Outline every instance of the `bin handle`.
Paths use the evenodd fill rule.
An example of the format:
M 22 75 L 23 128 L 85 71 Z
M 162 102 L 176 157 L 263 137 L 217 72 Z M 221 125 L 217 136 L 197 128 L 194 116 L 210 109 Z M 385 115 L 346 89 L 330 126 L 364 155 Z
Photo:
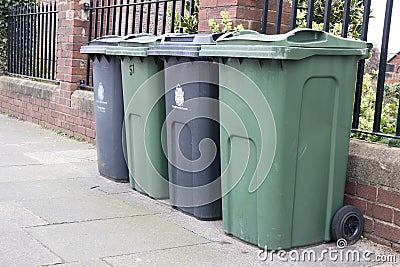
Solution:
M 325 32 L 308 29 L 298 29 L 298 30 L 291 33 L 287 38 L 287 42 L 290 43 L 300 44 L 311 43 L 322 43 L 327 42 L 327 35 Z
M 121 40 L 125 40 L 124 41 L 136 38 L 143 37 L 153 37 L 153 35 L 146 33 L 139 33 L 137 34 L 130 34 L 122 38 Z
M 116 35 L 107 35 L 105 36 L 98 37 L 92 41 L 95 41 L 107 39 L 116 38 L 120 38 L 120 36 Z
M 259 33 L 255 31 L 251 30 L 241 30 L 243 31 L 233 32 L 226 32 L 219 37 L 218 37 L 216 41 L 222 41 L 226 39 L 234 36 L 243 35 L 250 35 L 248 34 L 255 35 L 259 35 Z
M 250 34 L 255 35 L 259 35 L 259 32 L 251 30 L 242 30 L 235 33 L 238 33 L 236 34 L 242 35 L 246 34 L 246 35 Z

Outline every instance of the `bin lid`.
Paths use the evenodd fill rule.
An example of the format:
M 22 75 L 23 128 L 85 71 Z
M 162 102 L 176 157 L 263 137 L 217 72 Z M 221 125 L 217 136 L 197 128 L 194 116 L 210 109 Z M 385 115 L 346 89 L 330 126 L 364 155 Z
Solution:
M 121 38 L 120 36 L 112 35 L 106 35 L 108 36 L 103 36 L 90 41 L 89 45 L 85 46 L 81 46 L 80 53 L 85 54 L 106 54 L 106 50 L 108 47 L 117 46 Z
M 160 45 L 150 46 L 148 51 L 148 55 L 172 56 L 185 57 L 199 57 L 199 53 L 201 46 L 206 44 L 211 45 L 215 44 L 217 39 L 220 35 L 212 34 L 194 34 L 179 33 L 175 34 L 171 34 L 165 35 L 162 39 Z
M 119 40 L 117 47 L 113 46 L 114 47 L 108 47 L 106 51 L 106 55 L 131 56 L 135 56 L 142 57 L 147 56 L 147 51 L 149 46 L 157 44 L 161 41 L 162 36 L 156 36 L 151 34 L 143 33 L 137 34 L 131 34 L 124 37 Z
M 230 33 L 226 33 L 217 39 L 217 45 L 213 46 L 206 45 L 201 48 L 200 56 L 255 58 L 284 59 L 290 59 L 297 60 L 316 55 L 348 55 L 359 56 L 364 59 L 369 56 L 369 47 L 366 42 L 338 37 L 322 31 L 297 28 L 285 34 L 269 35 L 261 34 L 254 31 L 242 31 L 234 34 Z

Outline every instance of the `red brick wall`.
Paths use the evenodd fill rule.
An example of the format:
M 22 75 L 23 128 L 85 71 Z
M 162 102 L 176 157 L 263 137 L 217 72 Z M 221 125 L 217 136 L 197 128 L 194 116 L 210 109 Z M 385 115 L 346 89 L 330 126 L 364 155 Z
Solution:
M 57 2 L 58 16 L 57 41 L 57 73 L 56 78 L 61 81 L 61 89 L 65 91 L 60 96 L 68 99 L 70 94 L 69 92 L 76 90 L 80 80 L 85 79 L 86 69 L 86 55 L 80 54 L 80 47 L 87 44 L 87 31 L 89 23 L 87 19 L 87 14 L 83 10 L 83 5 L 82 1 L 74 0 L 66 0 Z
M 350 204 L 359 208 L 364 215 L 365 221 L 364 235 L 372 241 L 386 245 L 400 251 L 400 148 L 390 148 L 385 145 L 373 144 L 361 141 L 352 141 L 350 145 L 349 160 L 346 186 L 345 193 L 344 204 Z
M 72 108 L 59 103 L 62 98 L 59 94 L 63 92 L 58 85 L 48 85 L 26 80 L 20 78 L 4 77 L 0 77 L 1 85 L 4 88 L 0 88 L 0 112 L 4 113 L 23 120 L 32 122 L 59 132 L 65 133 L 67 136 L 81 138 L 87 141 L 94 143 L 95 139 L 95 127 L 94 116 L 92 112 L 87 112 Z M 20 83 L 30 83 L 25 86 L 33 88 L 36 84 L 40 84 L 40 87 L 49 87 L 53 93 L 50 98 L 45 98 L 38 96 L 33 96 L 25 93 L 24 90 L 8 90 L 8 88 L 21 86 Z
M 355 206 L 363 212 L 365 219 L 365 224 L 364 233 L 367 238 L 379 243 L 392 247 L 397 250 L 400 250 L 400 193 L 389 188 L 385 188 L 375 185 L 362 184 L 352 180 L 348 180 L 346 185 L 345 204 L 350 204 Z
M 359 183 L 355 181 L 348 180 L 346 184 L 345 204 L 353 205 L 360 209 L 364 215 L 365 221 L 364 233 L 367 238 L 375 242 L 389 246 L 396 250 L 400 251 L 400 193 L 396 192 L 392 189 L 388 190 L 376 185 L 371 185 Z

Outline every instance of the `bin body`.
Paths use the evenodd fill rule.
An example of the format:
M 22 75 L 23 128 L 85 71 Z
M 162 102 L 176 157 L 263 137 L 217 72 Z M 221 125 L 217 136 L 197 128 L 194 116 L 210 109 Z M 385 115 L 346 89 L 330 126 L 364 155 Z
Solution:
M 358 60 L 368 54 L 365 43 L 345 43 L 344 45 L 353 45 L 353 49 L 334 48 L 344 40 L 331 44 L 338 39 L 321 32 L 297 30 L 281 36 L 277 39 L 256 35 L 232 37 L 218 43 L 216 48 L 208 47 L 203 50 L 205 55 L 211 55 L 223 62 L 220 68 L 220 81 L 228 90 L 221 87 L 220 102 L 232 107 L 243 122 L 247 131 L 247 135 L 234 129 L 228 133 L 221 131 L 221 161 L 223 193 L 229 191 L 223 198 L 223 223 L 225 232 L 262 248 L 275 249 L 284 249 L 318 243 L 330 240 L 330 223 L 335 212 L 342 206 L 346 174 L 352 108 Z M 271 128 L 275 128 L 275 151 L 261 144 L 272 136 L 262 136 L 256 117 L 249 103 L 260 103 L 260 101 L 267 101 L 274 120 L 269 122 Z M 249 160 L 243 176 L 235 186 L 230 190 L 234 174 L 242 172 L 237 167 L 243 159 L 230 153 L 241 147 L 249 147 Z M 258 162 L 262 153 L 274 153 L 271 167 L 265 176 L 259 178 L 256 168 Z M 235 124 L 235 118 L 231 113 L 221 111 L 220 116 L 221 125 Z M 243 98 L 243 77 L 236 73 L 240 72 L 253 81 L 255 86 L 248 89 L 247 95 Z M 258 181 L 262 181 L 256 191 L 248 190 L 253 176 Z M 265 99 L 256 98 L 257 94 L 253 90 L 259 90 Z M 329 47 L 320 49 L 312 46 L 325 46 Z
M 110 36 L 92 41 L 88 46 L 81 48 L 81 53 L 89 54 L 93 62 L 94 112 L 95 110 L 96 132 L 96 142 L 98 166 L 99 173 L 105 177 L 120 182 L 128 182 L 128 171 L 124 155 L 125 147 L 125 132 L 123 128 L 124 115 L 123 104 L 123 97 L 121 77 L 120 61 L 118 58 L 107 56 L 105 52 L 107 47 L 112 46 L 116 46 L 120 37 Z
M 210 220 L 221 218 L 220 171 L 219 140 L 219 127 L 218 120 L 213 120 L 219 116 L 218 107 L 218 66 L 198 56 L 201 43 L 214 43 L 212 36 L 179 35 L 165 38 L 161 45 L 150 48 L 149 55 L 159 55 L 164 61 L 166 116 L 166 124 L 168 159 L 168 170 L 170 185 L 170 202 L 172 206 L 199 219 Z M 214 154 L 211 158 L 203 155 L 202 161 L 208 162 L 207 166 L 199 166 L 198 161 L 202 156 L 200 150 L 201 144 L 206 138 L 215 145 Z M 210 148 L 209 144 L 204 146 L 206 150 Z
M 125 125 L 127 140 L 127 159 L 129 170 L 131 187 L 136 190 L 153 198 L 159 199 L 168 198 L 169 194 L 166 151 L 164 152 L 162 146 L 162 141 L 165 140 L 165 133 L 162 133 L 162 127 L 165 117 L 164 76 L 162 72 L 163 68 L 163 61 L 157 58 L 147 57 L 146 52 L 150 44 L 155 44 L 159 38 L 151 35 L 140 34 L 127 36 L 120 41 L 118 48 L 112 48 L 107 51 L 108 54 L 119 56 L 121 59 L 121 67 L 124 97 L 125 119 Z

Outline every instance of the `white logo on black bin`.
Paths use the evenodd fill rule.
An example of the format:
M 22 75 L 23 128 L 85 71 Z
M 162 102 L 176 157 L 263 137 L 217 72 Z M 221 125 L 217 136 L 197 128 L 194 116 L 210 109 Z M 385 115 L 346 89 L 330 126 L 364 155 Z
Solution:
M 176 106 L 181 107 L 183 106 L 185 100 L 184 97 L 184 92 L 181 86 L 179 85 L 181 84 L 177 84 L 175 91 L 175 100 Z
M 99 101 L 103 101 L 104 99 L 104 88 L 101 81 L 100 83 L 99 81 L 98 91 L 97 89 L 98 93 L 98 99 Z

